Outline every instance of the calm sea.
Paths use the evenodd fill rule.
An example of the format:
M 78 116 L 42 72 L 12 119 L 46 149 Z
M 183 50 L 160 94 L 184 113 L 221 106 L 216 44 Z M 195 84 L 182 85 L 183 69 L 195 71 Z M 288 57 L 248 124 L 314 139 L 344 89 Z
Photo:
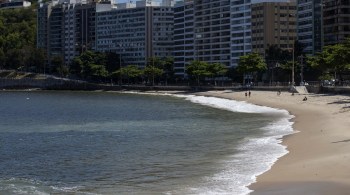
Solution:
M 256 106 L 241 102 L 210 97 L 180 95 L 176 96 L 95 92 L 0 92 L 0 194 L 231 194 L 246 194 L 250 191 L 246 186 L 255 181 L 255 176 L 265 172 L 281 156 L 287 153 L 286 149 L 279 144 L 281 136 L 292 133 L 290 116 L 286 111 Z

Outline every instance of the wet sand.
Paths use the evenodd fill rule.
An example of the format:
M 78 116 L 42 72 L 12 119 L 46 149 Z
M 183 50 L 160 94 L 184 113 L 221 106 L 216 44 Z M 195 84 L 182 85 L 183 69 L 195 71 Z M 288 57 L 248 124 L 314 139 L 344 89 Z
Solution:
M 259 176 L 256 183 L 248 187 L 253 190 L 252 195 L 282 195 L 309 195 L 350 194 L 350 96 L 311 94 L 296 94 L 292 97 L 291 93 L 285 92 L 278 96 L 276 92 L 256 91 L 252 91 L 251 97 L 245 97 L 244 92 L 222 91 L 210 91 L 206 92 L 194 93 L 197 95 L 202 95 L 219 97 L 249 102 L 255 104 L 288 110 L 291 114 L 295 116 L 293 127 L 298 133 L 284 137 L 283 144 L 287 146 L 289 153 L 278 160 L 269 171 Z M 307 95 L 308 101 L 301 101 Z

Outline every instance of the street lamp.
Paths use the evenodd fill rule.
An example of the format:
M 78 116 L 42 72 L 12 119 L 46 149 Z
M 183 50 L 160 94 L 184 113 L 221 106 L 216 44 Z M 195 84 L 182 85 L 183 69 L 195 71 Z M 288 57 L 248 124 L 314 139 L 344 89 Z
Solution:
M 196 34 L 195 37 L 195 48 L 196 56 L 196 60 L 199 61 L 199 48 L 198 50 L 199 46 L 199 42 L 198 39 L 202 38 L 202 35 L 200 34 Z
M 121 88 L 122 84 L 122 68 L 121 70 L 122 66 L 121 64 L 122 62 L 122 51 L 123 49 L 122 44 L 118 43 L 120 44 L 118 44 L 120 52 L 119 55 L 119 74 L 120 72 L 119 79 L 119 85 Z
M 294 77 L 295 71 L 295 40 L 294 39 L 293 44 L 292 53 L 293 51 L 292 56 L 292 86 L 295 86 L 295 81 Z

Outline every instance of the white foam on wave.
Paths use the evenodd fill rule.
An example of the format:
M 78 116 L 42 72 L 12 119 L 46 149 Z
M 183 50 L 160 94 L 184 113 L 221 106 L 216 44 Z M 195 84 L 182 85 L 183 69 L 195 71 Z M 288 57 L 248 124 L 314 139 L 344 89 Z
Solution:
M 30 194 L 41 195 L 60 194 L 93 195 L 99 195 L 95 193 L 84 192 L 84 187 L 82 186 L 65 186 L 61 187 L 55 186 L 49 186 L 44 182 L 32 179 L 12 178 L 4 180 L 0 180 L 0 194 L 8 194 L 25 195 Z
M 253 191 L 248 188 L 248 186 L 256 181 L 256 177 L 269 170 L 278 159 L 288 153 L 287 148 L 281 144 L 283 136 L 288 135 L 293 133 L 293 122 L 289 121 L 295 116 L 290 115 L 288 111 L 264 106 L 260 106 L 241 101 L 232 100 L 214 97 L 199 96 L 191 95 L 164 94 L 156 93 L 142 93 L 134 92 L 138 94 L 157 95 L 168 95 L 183 98 L 194 103 L 234 112 L 248 113 L 267 114 L 275 115 L 277 119 L 268 125 L 260 128 L 265 132 L 263 137 L 256 137 L 246 138 L 242 144 L 238 148 L 239 152 L 231 156 L 225 160 L 219 163 L 222 168 L 222 171 L 214 175 L 205 178 L 206 182 L 201 185 L 188 187 L 185 193 L 187 194 L 226 195 L 246 195 Z
M 192 102 L 220 109 L 228 110 L 233 112 L 271 114 L 279 116 L 276 120 L 272 122 L 267 126 L 261 128 L 265 133 L 263 137 L 253 138 L 248 138 L 242 143 L 238 149 L 240 152 L 231 156 L 220 164 L 222 167 L 222 171 L 210 177 L 206 177 L 206 182 L 202 185 L 188 189 L 189 194 L 208 194 L 206 195 L 216 194 L 245 195 L 250 193 L 251 191 L 247 186 L 255 182 L 257 176 L 269 170 L 278 159 L 288 153 L 288 152 L 285 146 L 281 145 L 281 138 L 286 135 L 294 133 L 292 127 L 293 122 L 289 121 L 294 117 L 285 110 L 277 109 L 263 106 L 259 106 L 243 102 L 219 98 L 211 97 L 188 95 L 175 95 L 175 96 L 184 98 Z

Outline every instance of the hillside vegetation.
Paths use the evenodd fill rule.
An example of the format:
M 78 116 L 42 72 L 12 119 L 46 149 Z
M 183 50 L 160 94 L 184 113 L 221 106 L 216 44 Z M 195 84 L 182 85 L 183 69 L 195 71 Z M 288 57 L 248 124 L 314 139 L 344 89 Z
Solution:
M 0 69 L 12 69 L 39 72 L 43 69 L 44 64 L 45 60 L 45 55 L 43 51 L 36 49 L 36 14 L 36 4 L 34 1 L 31 7 L 23 9 L 12 9 L 0 10 Z

